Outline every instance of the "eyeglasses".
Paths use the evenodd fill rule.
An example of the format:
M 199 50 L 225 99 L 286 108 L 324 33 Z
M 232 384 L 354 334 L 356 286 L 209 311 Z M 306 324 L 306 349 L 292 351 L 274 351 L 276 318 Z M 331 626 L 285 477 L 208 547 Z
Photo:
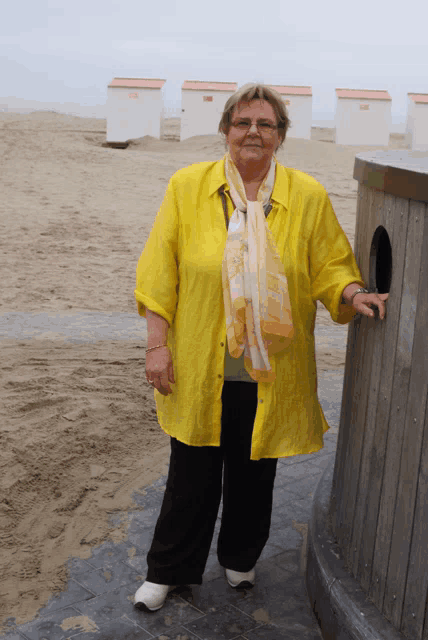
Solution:
M 271 134 L 278 129 L 278 126 L 269 121 L 259 120 L 255 122 L 252 122 L 248 119 L 240 119 L 232 122 L 232 126 L 237 129 L 243 131 L 248 131 L 253 124 L 255 124 L 259 133 Z

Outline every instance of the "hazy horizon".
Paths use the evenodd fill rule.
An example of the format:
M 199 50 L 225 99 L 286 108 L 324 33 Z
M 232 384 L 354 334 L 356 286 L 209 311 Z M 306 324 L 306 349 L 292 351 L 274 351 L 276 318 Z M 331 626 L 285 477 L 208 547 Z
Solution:
M 41 102 L 22 99 L 12 97 L 0 98 L 0 113 L 5 112 L 14 113 L 23 115 L 39 111 L 53 112 L 60 114 L 99 119 L 106 119 L 106 104 L 89 106 L 76 103 Z M 335 128 L 335 113 L 322 113 L 318 112 L 312 119 L 312 127 L 318 127 Z M 391 133 L 405 133 L 405 118 L 401 119 L 396 116 L 391 125 Z M 170 112 L 165 108 L 165 117 L 180 117 L 181 108 L 170 108 Z
M 10 4 L 0 27 L 0 61 L 2 73 L 0 108 L 14 109 L 12 102 L 25 100 L 41 103 L 47 108 L 52 104 L 102 108 L 107 99 L 107 86 L 114 76 L 165 78 L 164 95 L 165 108 L 180 109 L 182 84 L 184 80 L 234 81 L 239 85 L 251 81 L 288 85 L 310 85 L 313 91 L 313 122 L 333 120 L 336 106 L 335 88 L 344 87 L 355 89 L 387 89 L 391 95 L 393 130 L 406 122 L 408 92 L 428 93 L 428 45 L 425 34 L 428 8 L 417 0 L 409 0 L 404 7 L 398 0 L 391 0 L 387 5 L 361 0 L 357 6 L 344 4 L 340 0 L 286 4 L 280 0 L 267 0 L 261 5 L 252 0 L 243 5 L 219 0 L 207 17 L 197 0 L 183 0 L 179 3 L 172 0 L 152 4 L 113 0 L 25 0 L 17 4 Z

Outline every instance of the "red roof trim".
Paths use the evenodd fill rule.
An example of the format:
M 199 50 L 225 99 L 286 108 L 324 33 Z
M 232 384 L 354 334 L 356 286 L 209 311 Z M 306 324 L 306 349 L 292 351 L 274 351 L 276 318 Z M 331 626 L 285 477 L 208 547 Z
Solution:
M 294 86 L 272 85 L 267 85 L 271 88 L 275 90 L 279 93 L 283 95 L 297 95 L 312 96 L 312 86 Z
M 153 79 L 145 78 L 114 78 L 108 86 L 108 87 L 119 88 L 132 88 L 139 89 L 137 88 L 161 89 L 167 80 L 155 78 Z
M 361 99 L 368 100 L 383 100 L 388 101 L 393 100 L 389 94 L 387 90 L 372 90 L 368 89 L 358 90 L 338 88 L 334 91 L 336 91 L 337 98 Z
M 408 94 L 414 103 L 424 104 L 428 104 L 428 94 L 422 94 L 408 93 Z
M 191 81 L 185 80 L 182 86 L 182 90 L 210 91 L 225 91 L 232 92 L 236 91 L 237 87 L 237 83 L 233 82 L 220 82 L 198 81 Z

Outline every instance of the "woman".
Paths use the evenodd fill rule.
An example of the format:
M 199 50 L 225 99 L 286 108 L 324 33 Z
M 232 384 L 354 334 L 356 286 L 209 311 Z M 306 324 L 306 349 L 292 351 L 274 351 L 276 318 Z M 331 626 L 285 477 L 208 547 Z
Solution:
M 135 594 L 136 607 L 154 612 L 162 606 L 170 589 L 180 584 L 201 584 L 222 493 L 223 509 L 217 549 L 218 559 L 232 588 L 255 584 L 254 567 L 269 536 L 273 488 L 278 458 L 315 452 L 323 447 L 323 433 L 329 428 L 318 401 L 314 341 L 316 301 L 321 299 L 335 322 L 346 324 L 356 312 L 371 316 L 376 305 L 383 320 L 387 295 L 367 293 L 348 241 L 335 216 L 325 189 L 312 176 L 281 166 L 273 156 L 284 141 L 289 122 L 281 97 L 272 89 L 260 84 L 244 86 L 227 101 L 218 130 L 225 135 L 228 152 L 219 162 L 202 162 L 174 173 L 137 267 L 136 296 L 139 314 L 147 317 L 148 335 L 146 378 L 154 386 L 159 423 L 171 437 L 171 459 L 164 499 L 148 557 L 148 578 Z

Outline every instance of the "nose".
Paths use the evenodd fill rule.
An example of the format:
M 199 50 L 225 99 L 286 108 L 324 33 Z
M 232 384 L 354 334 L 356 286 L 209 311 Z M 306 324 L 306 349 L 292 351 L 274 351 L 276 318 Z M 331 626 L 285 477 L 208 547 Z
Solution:
M 257 133 L 258 135 L 258 131 L 257 124 L 255 122 L 252 122 L 249 128 L 248 132 L 251 133 Z

